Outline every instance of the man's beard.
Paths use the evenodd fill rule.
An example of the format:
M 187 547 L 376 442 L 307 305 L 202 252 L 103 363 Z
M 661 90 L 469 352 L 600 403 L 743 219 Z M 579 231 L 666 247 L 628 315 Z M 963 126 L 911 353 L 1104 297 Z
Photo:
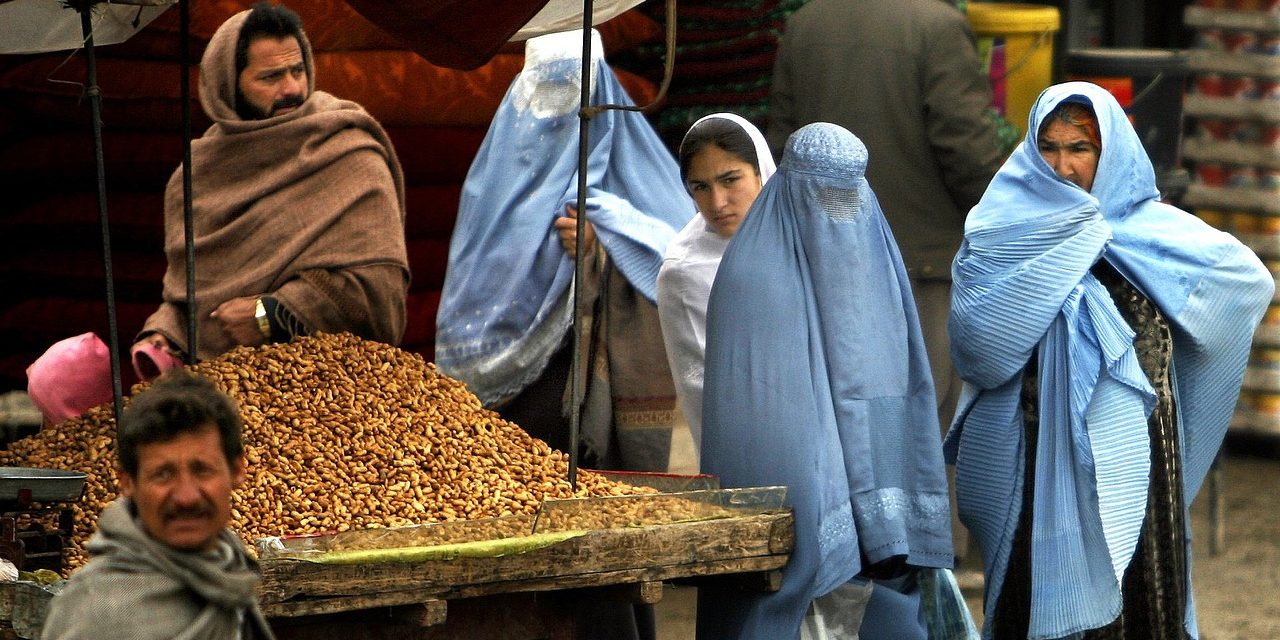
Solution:
M 306 100 L 306 96 L 289 96 L 281 99 L 272 104 L 269 112 L 265 112 L 246 101 L 241 93 L 237 88 L 236 103 L 236 112 L 241 119 L 247 121 L 267 119 L 275 114 L 281 109 L 291 107 L 300 107 Z

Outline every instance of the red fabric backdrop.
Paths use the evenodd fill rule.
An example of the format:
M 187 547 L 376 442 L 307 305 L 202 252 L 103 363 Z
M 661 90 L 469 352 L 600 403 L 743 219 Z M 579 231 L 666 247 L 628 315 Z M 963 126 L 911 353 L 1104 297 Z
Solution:
M 62 52 L 35 56 L 0 56 L 0 292 L 0 390 L 25 387 L 25 368 L 52 342 L 90 330 L 106 338 L 108 327 L 95 186 L 95 168 L 86 103 L 81 100 L 84 59 Z M 360 103 L 385 125 L 401 159 L 407 181 L 407 235 L 413 279 L 409 301 L 409 323 L 401 346 L 432 359 L 435 316 L 461 184 L 503 93 L 522 65 L 521 47 L 501 48 L 505 38 L 485 48 L 460 36 L 405 47 L 401 30 L 389 34 L 364 17 L 379 10 L 374 0 L 313 0 L 289 4 L 301 15 L 316 52 L 317 87 Z M 164 265 L 162 250 L 162 189 L 182 158 L 178 11 L 171 9 L 126 43 L 98 49 L 98 78 L 103 97 L 104 148 L 119 337 L 125 347 L 158 302 Z M 632 10 L 599 27 L 609 56 L 661 40 L 660 28 L 648 16 Z M 197 61 L 211 33 L 229 16 L 251 5 L 250 0 L 204 0 L 191 4 L 192 61 Z M 473 2 L 420 0 L 413 4 L 443 19 L 467 7 L 480 20 L 498 19 L 489 10 L 475 12 Z M 648 103 L 655 93 L 654 82 L 619 69 L 620 78 L 638 103 Z M 464 71 L 429 62 L 417 53 L 425 46 L 445 51 Z M 542 1 L 497 3 L 511 17 Z M 197 136 L 209 123 L 192 100 L 193 129 Z M 192 88 L 196 87 L 196 68 L 191 68 Z

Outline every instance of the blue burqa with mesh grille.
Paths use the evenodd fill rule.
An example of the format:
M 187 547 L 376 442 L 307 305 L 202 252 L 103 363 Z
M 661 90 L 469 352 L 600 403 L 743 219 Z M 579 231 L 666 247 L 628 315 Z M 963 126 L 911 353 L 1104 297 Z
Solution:
M 449 251 L 448 267 L 437 317 L 435 360 L 443 372 L 460 379 L 487 405 L 513 396 L 538 377 L 562 343 L 573 318 L 570 294 L 574 268 L 552 223 L 577 201 L 582 31 L 537 37 L 527 43 L 525 66 L 506 93 L 465 180 Z M 642 113 L 611 110 L 593 116 L 588 129 L 587 216 L 612 263 L 634 288 L 651 301 L 655 300 L 657 275 L 668 243 L 696 212 L 673 158 Z M 594 33 L 591 104 L 634 104 L 604 60 L 599 35 Z
M 705 589 L 698 606 L 698 637 L 773 640 L 796 638 L 809 602 L 856 576 L 865 560 L 874 563 L 899 555 L 918 567 L 949 567 L 952 559 L 949 510 L 933 384 L 909 281 L 895 242 L 865 175 L 867 148 L 852 134 L 837 125 L 818 123 L 799 129 L 789 140 L 776 174 L 765 186 L 724 254 L 708 303 L 702 470 L 717 475 L 725 487 L 784 485 L 795 517 L 795 545 L 776 594 Z
M 1024 369 L 1033 350 L 1039 356 L 1039 415 L 1031 541 L 1031 638 L 1063 638 L 1110 623 L 1122 612 L 1120 581 L 1136 548 L 1146 506 L 1150 455 L 1147 421 L 1156 397 L 1137 361 L 1132 331 L 1090 268 L 1102 257 L 1152 301 L 1170 323 L 1173 336 L 1172 380 L 1181 438 L 1185 505 L 1190 505 L 1220 445 L 1239 391 L 1253 331 L 1271 299 L 1274 281 L 1255 255 L 1236 239 L 1159 200 L 1153 167 L 1125 113 L 1109 92 L 1089 83 L 1073 82 L 1049 87 L 1038 99 L 1030 115 L 1027 138 L 1011 155 L 967 220 L 964 243 L 954 262 L 950 329 L 953 360 L 966 385 L 947 443 L 947 455 L 956 462 L 959 515 L 982 548 L 987 580 L 986 619 L 990 622 L 1006 571 L 1020 507 L 1027 445 L 1019 402 Z M 1045 117 L 1064 100 L 1091 106 L 1099 121 L 1101 152 L 1091 193 L 1056 175 L 1037 150 L 1036 135 Z M 1195 638 L 1194 606 L 1188 602 L 1186 628 Z

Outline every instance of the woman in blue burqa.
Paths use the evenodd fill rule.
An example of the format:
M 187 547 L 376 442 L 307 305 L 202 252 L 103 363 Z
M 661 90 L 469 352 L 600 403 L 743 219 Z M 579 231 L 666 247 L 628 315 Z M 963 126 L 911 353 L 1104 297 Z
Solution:
M 573 249 L 581 246 L 587 277 L 581 285 L 587 309 L 582 330 L 591 337 L 584 361 L 587 409 L 581 423 L 586 466 L 665 471 L 676 403 L 654 302 L 656 278 L 667 244 L 694 214 L 674 160 L 641 113 L 608 110 L 590 119 L 586 211 L 588 232 L 581 245 L 574 244 L 576 211 L 582 31 L 537 37 L 527 42 L 525 66 L 504 97 L 464 184 L 437 321 L 435 363 L 447 374 L 463 380 L 484 404 L 560 451 L 569 451 L 567 379 L 571 365 Z M 604 59 L 600 38 L 593 30 L 591 104 L 633 104 Z
M 1188 509 L 1221 443 L 1240 388 L 1253 330 L 1271 299 L 1274 281 L 1255 255 L 1235 239 L 1159 199 L 1152 165 L 1122 108 L 1108 92 L 1090 83 L 1070 82 L 1045 89 L 1033 106 L 1026 139 L 1011 155 L 967 220 L 964 243 L 954 262 L 953 302 L 949 325 L 954 361 L 967 386 L 945 447 L 957 470 L 959 516 L 980 543 L 986 577 L 985 636 L 997 638 L 1196 638 L 1197 632 L 1191 585 Z
M 781 162 L 725 251 L 708 302 L 701 462 L 703 470 L 719 476 L 724 487 L 784 485 L 795 519 L 795 543 L 778 592 L 764 594 L 724 588 L 701 587 L 698 606 L 698 638 L 789 640 L 800 638 L 854 638 L 861 630 L 862 638 L 925 638 L 918 590 L 912 584 L 920 568 L 951 567 L 950 516 L 933 385 L 908 277 L 892 234 L 864 174 L 869 157 L 863 143 L 841 126 L 816 122 L 797 131 L 788 140 Z M 867 578 L 881 579 L 866 604 Z

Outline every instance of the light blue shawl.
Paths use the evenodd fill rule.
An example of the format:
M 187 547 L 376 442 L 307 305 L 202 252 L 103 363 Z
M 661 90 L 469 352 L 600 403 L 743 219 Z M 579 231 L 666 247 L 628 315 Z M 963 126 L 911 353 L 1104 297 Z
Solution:
M 933 384 L 908 278 L 896 244 L 865 176 L 867 149 L 853 134 L 835 125 L 816 122 L 791 135 L 778 170 L 760 194 L 723 256 L 708 302 L 702 467 L 728 487 L 784 485 L 795 516 L 795 546 L 778 592 L 766 595 L 721 591 L 699 600 L 699 638 L 795 639 L 809 603 L 860 573 L 864 555 L 872 564 L 900 554 L 917 567 L 949 567 L 952 560 L 949 508 Z
M 507 91 L 465 181 L 449 252 L 448 268 L 438 312 L 435 359 L 442 372 L 465 381 L 483 402 L 490 405 L 515 395 L 540 375 L 573 321 L 570 289 L 575 267 L 561 246 L 553 221 L 576 203 L 582 31 L 537 37 L 527 42 L 525 67 Z M 651 302 L 655 299 L 656 277 L 668 243 L 696 211 L 682 183 L 675 160 L 641 113 L 610 110 L 594 116 L 589 127 L 587 216 L 610 259 L 627 280 Z M 604 60 L 599 35 L 594 33 L 592 104 L 633 104 Z
M 1031 638 L 1063 638 L 1110 623 L 1121 611 L 1120 581 L 1136 547 L 1146 507 L 1150 460 L 1147 420 L 1156 398 L 1137 361 L 1132 333 L 1105 288 L 1088 271 L 1102 257 L 1152 300 L 1171 324 L 1174 342 L 1173 383 L 1181 437 L 1186 505 L 1194 498 L 1222 440 L 1239 391 L 1253 330 L 1271 298 L 1274 281 L 1254 254 L 1229 235 L 1172 206 L 1158 202 L 1153 168 L 1124 112 L 1108 92 L 1090 83 L 1070 82 L 1045 89 L 1032 109 L 1025 141 L 1013 152 L 967 220 L 964 243 L 953 264 L 952 312 L 949 321 L 953 362 L 967 385 L 947 442 L 947 457 L 956 463 L 960 517 L 982 546 L 987 582 L 986 619 L 990 621 L 1005 575 L 1021 502 L 1026 446 L 1019 402 L 1024 367 L 1038 348 L 1040 429 L 1037 440 L 1032 538 Z M 1038 152 L 1036 137 L 1044 118 L 1062 101 L 1083 102 L 1098 115 L 1102 150 L 1091 194 L 1056 175 Z M 1187 630 L 1196 635 L 1193 603 L 1188 602 Z

